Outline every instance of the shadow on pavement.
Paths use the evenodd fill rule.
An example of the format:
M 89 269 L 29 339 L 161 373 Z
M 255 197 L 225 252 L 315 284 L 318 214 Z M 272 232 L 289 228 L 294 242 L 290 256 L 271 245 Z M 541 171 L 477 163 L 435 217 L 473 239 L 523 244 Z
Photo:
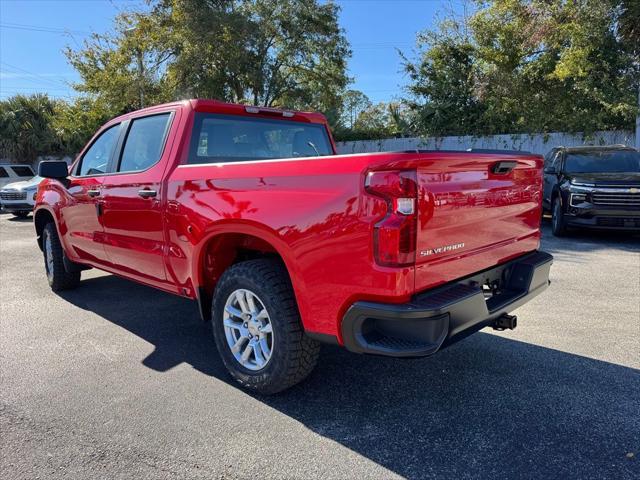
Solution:
M 0 216 L 6 216 L 10 218 L 6 219 L 11 222 L 26 223 L 32 223 L 33 221 L 33 215 L 29 215 L 28 217 L 19 217 L 12 214 L 8 212 L 2 211 L 1 213 L 0 211 Z
M 640 378 L 637 370 L 487 334 L 480 333 L 428 359 L 405 360 L 360 356 L 335 347 L 324 347 L 317 369 L 307 381 L 275 397 L 253 397 L 303 424 L 311 430 L 342 445 L 400 475 L 411 478 L 432 477 L 561 477 L 638 478 L 639 460 L 625 457 L 630 451 L 638 455 L 640 424 L 638 413 Z M 77 290 L 63 293 L 63 297 L 77 306 L 92 311 L 154 345 L 156 350 L 141 362 L 155 371 L 166 371 L 185 361 L 204 374 L 233 385 L 218 357 L 207 325 L 200 321 L 195 303 L 109 275 L 85 280 Z
M 575 229 L 568 232 L 566 236 L 562 237 L 555 237 L 551 232 L 550 222 L 545 219 L 542 223 L 542 249 L 553 254 L 557 253 L 568 254 L 584 252 L 589 252 L 606 249 L 613 250 L 617 250 L 640 253 L 640 232 L 626 231 Z

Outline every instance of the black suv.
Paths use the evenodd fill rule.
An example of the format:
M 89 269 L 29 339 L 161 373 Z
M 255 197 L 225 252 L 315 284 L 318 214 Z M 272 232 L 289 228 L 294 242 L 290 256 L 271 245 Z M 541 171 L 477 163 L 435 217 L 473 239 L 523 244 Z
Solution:
M 560 236 L 566 233 L 568 227 L 586 227 L 608 229 L 640 230 L 640 153 L 635 149 L 620 145 L 607 146 L 556 147 L 545 156 L 543 206 L 552 213 L 552 230 L 554 235 Z

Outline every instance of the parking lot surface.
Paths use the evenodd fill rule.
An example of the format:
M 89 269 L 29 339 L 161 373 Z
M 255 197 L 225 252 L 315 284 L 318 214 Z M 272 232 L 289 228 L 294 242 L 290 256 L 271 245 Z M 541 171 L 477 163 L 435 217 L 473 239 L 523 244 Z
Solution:
M 550 289 L 517 311 L 520 326 L 513 332 L 483 331 L 430 358 L 407 360 L 359 356 L 335 347 L 324 347 L 317 369 L 307 381 L 276 397 L 251 396 L 232 384 L 217 356 L 207 325 L 199 320 L 195 303 L 94 270 L 85 272 L 80 288 L 56 296 L 47 286 L 41 254 L 35 243 L 32 223 L 0 214 L 0 478 L 225 478 L 524 478 L 640 478 L 640 237 L 620 234 L 578 233 L 563 239 L 554 239 L 545 225 L 543 248 L 555 255 Z

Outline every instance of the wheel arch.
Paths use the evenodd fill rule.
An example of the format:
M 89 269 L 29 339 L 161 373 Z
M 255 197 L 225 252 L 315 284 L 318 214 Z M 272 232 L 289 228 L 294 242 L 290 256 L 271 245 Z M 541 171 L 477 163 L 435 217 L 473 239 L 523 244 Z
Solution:
M 36 237 L 38 245 L 41 251 L 43 249 L 42 238 L 43 231 L 47 223 L 54 223 L 57 231 L 58 229 L 57 223 L 55 219 L 55 215 L 46 207 L 41 207 L 34 212 L 34 227 L 36 231 Z M 57 234 L 60 234 L 59 230 Z
M 288 246 L 275 232 L 270 231 L 259 225 L 255 225 L 244 223 L 227 223 L 217 226 L 203 238 L 193 256 L 192 277 L 195 281 L 197 301 L 202 319 L 208 321 L 211 316 L 211 304 L 214 290 L 221 276 L 229 267 L 242 261 L 263 258 L 275 258 L 282 262 L 293 287 L 295 275 L 292 271 L 296 264 L 293 259 L 293 255 Z

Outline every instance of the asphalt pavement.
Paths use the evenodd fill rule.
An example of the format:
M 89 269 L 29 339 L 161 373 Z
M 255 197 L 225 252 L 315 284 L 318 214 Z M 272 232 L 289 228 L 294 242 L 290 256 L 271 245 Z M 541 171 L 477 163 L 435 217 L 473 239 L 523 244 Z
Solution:
M 555 240 L 545 224 L 543 248 L 555 255 L 550 289 L 517 311 L 519 328 L 512 332 L 483 331 L 427 359 L 404 360 L 354 355 L 336 347 L 323 347 L 318 367 L 307 381 L 275 397 L 249 395 L 233 385 L 218 357 L 207 326 L 199 318 L 195 303 L 95 270 L 84 272 L 80 288 L 57 296 L 47 286 L 42 257 L 35 243 L 32 223 L 3 214 L 0 218 L 0 479 L 104 478 L 117 479 L 175 478 L 240 479 L 453 478 L 640 478 L 640 236 L 615 233 L 579 233 Z

